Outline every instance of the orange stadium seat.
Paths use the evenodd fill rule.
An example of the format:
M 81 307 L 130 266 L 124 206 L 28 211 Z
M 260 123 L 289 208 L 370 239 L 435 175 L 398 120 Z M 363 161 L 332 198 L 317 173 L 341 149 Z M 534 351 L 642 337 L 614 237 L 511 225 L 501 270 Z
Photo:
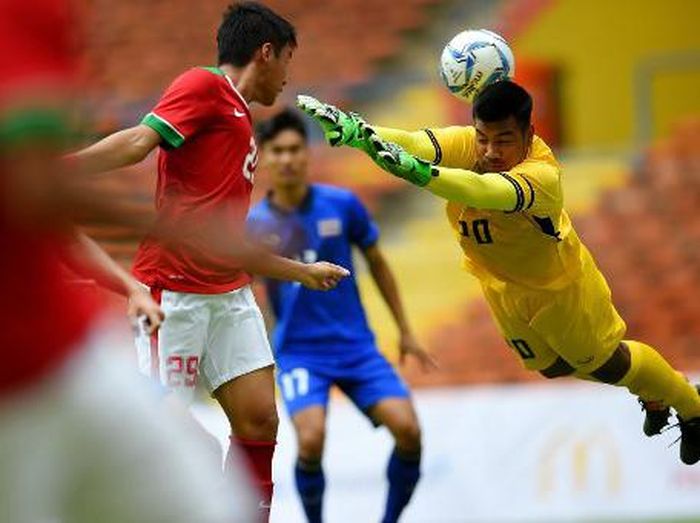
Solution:
M 645 153 L 629 186 L 610 191 L 597 209 L 601 218 L 576 220 L 579 232 L 596 256 L 612 287 L 617 304 L 628 323 L 630 335 L 656 343 L 669 358 L 683 368 L 696 369 L 700 366 L 700 354 L 687 348 L 700 344 L 699 330 L 700 308 L 692 296 L 700 281 L 700 253 L 698 247 L 700 236 L 700 216 L 696 215 L 700 202 L 700 163 L 698 159 L 700 147 L 700 121 L 695 117 L 679 124 L 670 137 L 651 146 Z M 610 233 L 600 232 L 603 227 L 611 227 Z M 608 241 L 615 236 L 617 241 Z
M 92 83 L 99 89 L 132 101 L 151 99 L 176 75 L 185 67 L 212 63 L 215 59 L 213 36 L 222 11 L 229 2 L 223 1 L 201 3 L 194 10 L 187 1 L 117 2 L 106 12 L 93 0 L 89 11 L 88 40 L 88 68 Z M 298 87 L 331 83 L 351 85 L 367 81 L 376 70 L 377 61 L 393 55 L 399 50 L 402 32 L 420 28 L 428 18 L 426 10 L 441 0 L 414 0 L 396 3 L 384 2 L 359 2 L 355 0 L 330 0 L 321 4 L 301 0 L 273 0 L 266 3 L 292 20 L 298 28 L 300 46 L 292 69 L 292 81 Z M 357 34 L 365 34 L 366 38 L 358 39 Z

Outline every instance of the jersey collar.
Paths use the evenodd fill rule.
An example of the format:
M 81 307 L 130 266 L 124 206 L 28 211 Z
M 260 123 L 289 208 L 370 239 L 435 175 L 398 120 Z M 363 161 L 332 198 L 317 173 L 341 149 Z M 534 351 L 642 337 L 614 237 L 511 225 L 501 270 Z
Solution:
M 238 90 L 232 80 L 225 73 L 220 67 L 209 66 L 201 67 L 201 68 L 210 72 L 225 79 L 231 88 L 233 92 L 235 97 L 242 103 L 244 108 L 247 111 L 252 123 L 252 118 L 249 105 L 245 99 Z
M 297 213 L 304 213 L 309 211 L 313 201 L 315 190 L 314 186 L 310 184 L 307 192 L 304 198 L 297 208 L 291 211 L 281 208 L 275 204 L 272 198 L 274 192 L 273 188 L 269 190 L 266 195 L 266 201 L 269 208 L 279 214 L 285 215 L 289 215 Z
M 247 102 L 237 89 L 230 77 L 228 77 L 222 70 L 223 76 L 230 86 L 234 93 L 239 99 L 244 106 L 247 111 L 250 112 L 250 108 Z
M 238 90 L 233 82 L 229 76 L 219 67 L 212 67 L 208 66 L 202 68 L 216 75 L 224 78 L 231 88 L 235 95 L 240 101 L 248 112 L 250 112 L 250 108 L 247 102 Z

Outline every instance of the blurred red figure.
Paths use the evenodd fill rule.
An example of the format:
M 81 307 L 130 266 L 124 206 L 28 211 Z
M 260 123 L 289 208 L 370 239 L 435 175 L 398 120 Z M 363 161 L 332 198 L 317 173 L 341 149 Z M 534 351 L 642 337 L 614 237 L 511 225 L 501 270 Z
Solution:
M 96 245 L 82 242 L 70 223 L 83 206 L 109 214 L 110 204 L 80 183 L 81 177 L 64 169 L 59 159 L 71 131 L 69 94 L 74 88 L 75 52 L 70 4 L 64 0 L 3 0 L 0 4 L 0 240 L 4 246 L 0 260 L 0 520 L 16 523 L 44 521 L 101 522 L 250 522 L 255 507 L 246 485 L 239 479 L 235 485 L 239 497 L 223 496 L 233 488 L 222 481 L 214 459 L 202 446 L 193 432 L 166 410 L 148 385 L 104 349 L 111 345 L 108 333 L 100 325 L 101 308 L 93 296 L 66 282 L 61 263 L 77 253 L 121 291 L 138 297 L 131 280 L 115 270 Z M 133 314 L 150 313 L 153 328 L 160 321 L 156 306 L 142 295 L 134 301 Z M 130 221 L 130 217 L 113 215 L 114 222 Z
M 136 126 L 116 133 L 72 156 L 78 165 L 90 172 L 102 172 L 137 163 L 158 147 L 157 230 L 166 227 L 176 232 L 177 245 L 163 240 L 162 235 L 149 234 L 139 248 L 133 273 L 160 300 L 167 319 L 156 337 L 138 336 L 136 342 L 140 368 L 188 404 L 192 401 L 197 380 L 201 380 L 225 411 L 231 426 L 231 441 L 239 446 L 247 457 L 261 493 L 260 507 L 263 520 L 268 518 L 273 489 L 271 468 L 278 423 L 274 394 L 273 360 L 262 317 L 251 290 L 249 271 L 276 279 L 294 280 L 319 291 L 333 288 L 348 272 L 327 262 L 305 264 L 273 255 L 248 243 L 243 237 L 258 156 L 249 108 L 250 102 L 272 105 L 286 83 L 287 69 L 297 42 L 294 26 L 269 9 L 252 1 L 233 4 L 225 13 L 217 34 L 218 67 L 192 67 L 173 81 L 151 112 Z M 235 459 L 227 460 L 229 469 L 239 466 Z
M 0 321 L 0 346 L 4 349 L 3 363 L 0 367 L 0 393 L 5 394 L 48 373 L 67 358 L 77 343 L 86 333 L 97 312 L 96 305 L 89 296 L 75 292 L 62 280 L 60 263 L 70 230 L 60 212 L 60 191 L 55 191 L 61 180 L 52 179 L 53 163 L 67 132 L 65 97 L 73 79 L 75 64 L 68 31 L 70 16 L 65 1 L 45 0 L 41 2 L 3 2 L 1 6 L 0 33 L 0 99 L 2 148 L 0 198 L 0 236 L 5 247 L 0 258 Z M 9 350 L 10 347 L 24 347 L 24 350 Z

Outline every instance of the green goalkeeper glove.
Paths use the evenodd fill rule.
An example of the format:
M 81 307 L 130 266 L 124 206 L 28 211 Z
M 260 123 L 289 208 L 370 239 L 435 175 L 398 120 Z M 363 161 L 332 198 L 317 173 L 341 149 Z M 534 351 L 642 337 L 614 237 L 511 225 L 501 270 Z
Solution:
M 362 122 L 360 126 L 361 135 L 365 143 L 364 151 L 369 155 L 376 164 L 384 170 L 411 183 L 420 187 L 426 186 L 433 177 L 433 168 L 431 164 L 407 152 L 397 144 L 383 140 L 371 127 Z
M 296 105 L 308 115 L 318 122 L 324 132 L 325 137 L 328 143 L 332 146 L 348 145 L 352 147 L 363 148 L 364 144 L 360 131 L 360 124 L 365 122 L 357 113 L 345 113 L 333 105 L 324 103 L 310 96 L 304 95 L 298 95 Z

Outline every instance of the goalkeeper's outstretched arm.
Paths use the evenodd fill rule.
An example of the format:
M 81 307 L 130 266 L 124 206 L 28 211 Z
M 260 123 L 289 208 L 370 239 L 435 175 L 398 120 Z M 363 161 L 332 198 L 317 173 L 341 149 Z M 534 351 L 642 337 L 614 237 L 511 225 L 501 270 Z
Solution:
M 437 151 L 429 135 L 425 130 L 415 131 L 408 131 L 385 127 L 373 126 L 373 128 L 380 137 L 386 141 L 395 143 L 402 147 L 406 152 L 432 163 L 437 164 L 440 160 L 437 156 Z
M 360 128 L 365 123 L 361 116 L 355 113 L 347 113 L 330 104 L 325 103 L 307 95 L 298 95 L 296 105 L 317 122 L 323 131 L 327 142 L 332 146 L 346 145 L 363 150 L 366 144 L 362 137 Z M 397 129 L 381 127 L 373 127 L 376 133 L 386 141 L 396 143 L 412 154 L 427 161 L 439 164 L 442 156 L 440 146 L 431 131 L 423 130 L 413 132 Z
M 372 130 L 384 141 L 394 143 L 402 147 L 406 152 L 433 164 L 454 167 L 462 167 L 472 165 L 475 159 L 475 129 L 471 126 L 454 126 L 436 129 L 424 129 L 416 131 L 408 131 L 387 127 L 371 126 Z M 346 145 L 368 152 L 360 128 L 369 126 L 361 116 L 355 113 L 347 113 L 332 105 L 320 101 L 308 95 L 298 95 L 297 106 L 318 123 L 323 131 L 327 142 L 332 146 Z
M 473 130 L 453 128 L 443 129 L 442 136 L 450 141 L 448 149 L 454 152 L 449 159 L 443 157 L 441 147 L 433 133 L 424 130 L 412 132 L 389 128 L 369 126 L 356 114 L 343 112 L 333 105 L 323 103 L 313 97 L 302 95 L 297 98 L 297 105 L 319 123 L 329 144 L 334 146 L 347 145 L 363 150 L 384 170 L 423 188 L 444 199 L 477 208 L 507 211 L 517 211 L 523 208 L 525 198 L 522 186 L 506 173 L 494 173 L 480 174 L 466 169 L 431 166 L 431 162 L 435 164 L 452 165 L 456 164 L 471 165 L 474 159 Z
M 504 173 L 490 173 L 480 174 L 467 170 L 441 167 L 435 168 L 425 189 L 438 196 L 449 201 L 480 209 L 508 211 L 521 211 L 525 203 L 525 195 L 517 182 Z
M 474 126 L 454 126 L 430 129 L 428 128 L 412 132 L 389 128 L 372 126 L 375 132 L 385 141 L 396 143 L 409 153 L 435 165 L 459 168 L 470 168 L 476 160 L 476 132 Z
M 520 182 L 508 173 L 489 173 L 481 174 L 465 169 L 432 166 L 426 161 L 406 151 L 399 145 L 384 140 L 373 127 L 363 126 L 363 135 L 367 144 L 366 151 L 376 164 L 389 173 L 402 178 L 446 200 L 481 209 L 497 210 L 513 212 L 522 210 L 526 202 L 525 192 Z M 527 199 L 532 200 L 532 193 L 528 192 Z

